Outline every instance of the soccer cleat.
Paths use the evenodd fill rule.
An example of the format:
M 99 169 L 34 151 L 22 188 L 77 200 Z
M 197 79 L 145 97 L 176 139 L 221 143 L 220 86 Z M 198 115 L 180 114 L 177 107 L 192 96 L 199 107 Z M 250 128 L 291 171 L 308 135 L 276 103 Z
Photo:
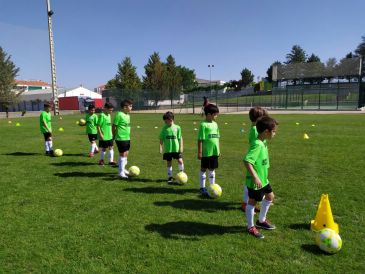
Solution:
M 266 220 L 263 222 L 259 222 L 259 220 L 257 220 L 256 224 L 256 228 L 257 227 L 268 230 L 272 230 L 276 229 L 276 226 L 272 224 L 267 220 Z
M 120 174 L 119 177 L 121 179 L 128 179 L 128 176 L 125 174 Z
M 259 232 L 255 226 L 252 227 L 248 229 L 247 230 L 249 234 L 257 238 L 262 239 L 264 238 L 264 235 Z
M 208 197 L 209 196 L 208 193 L 207 189 L 204 187 L 205 188 L 200 188 L 200 194 L 205 197 Z
M 99 164 L 100 166 L 104 166 L 105 165 L 104 160 L 99 160 Z
M 117 163 L 113 161 L 108 163 L 110 164 L 109 165 L 113 166 L 117 166 Z
M 169 177 L 167 181 L 168 184 L 172 184 L 174 180 L 174 178 L 173 177 Z
M 91 158 L 94 157 L 94 153 L 89 153 L 89 157 Z

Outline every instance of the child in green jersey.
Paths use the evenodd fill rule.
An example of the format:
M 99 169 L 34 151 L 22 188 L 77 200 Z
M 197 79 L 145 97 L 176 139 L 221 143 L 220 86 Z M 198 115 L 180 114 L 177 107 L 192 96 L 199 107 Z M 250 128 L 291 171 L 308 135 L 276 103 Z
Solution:
M 201 168 L 199 176 L 200 182 L 200 193 L 204 196 L 208 196 L 207 190 L 205 186 L 206 176 L 206 171 L 208 168 L 208 175 L 210 184 L 215 184 L 215 169 L 218 168 L 218 158 L 220 154 L 219 141 L 220 135 L 218 126 L 215 120 L 218 115 L 219 111 L 218 107 L 212 104 L 208 104 L 204 109 L 204 112 L 206 117 L 205 121 L 201 122 L 199 130 L 198 139 L 198 159 L 201 160 Z
M 266 109 L 256 106 L 258 107 L 251 108 L 249 112 L 249 117 L 251 122 L 251 126 L 249 134 L 249 146 L 253 145 L 258 136 L 258 131 L 257 133 L 256 125 L 257 119 L 263 116 L 268 116 L 268 113 Z M 245 211 L 248 201 L 249 197 L 248 196 L 248 190 L 246 184 L 244 187 L 243 202 L 241 207 L 243 211 Z M 255 209 L 255 211 L 259 212 L 259 209 Z
M 91 103 L 88 107 L 88 113 L 87 113 L 85 118 L 86 122 L 86 133 L 88 134 L 88 138 L 90 142 L 90 148 L 89 157 L 94 157 L 94 153 L 98 153 L 98 148 L 96 143 L 97 137 L 97 125 L 98 117 L 95 113 L 95 106 Z
M 169 111 L 163 115 L 163 119 L 165 123 L 165 125 L 162 129 L 159 136 L 160 142 L 160 153 L 163 154 L 163 160 L 167 160 L 167 171 L 168 183 L 173 183 L 173 178 L 172 159 L 176 159 L 178 162 L 178 167 L 179 171 L 184 171 L 184 165 L 182 157 L 183 149 L 183 140 L 180 127 L 174 123 L 174 114 Z
M 119 162 L 118 160 L 119 168 L 119 177 L 123 179 L 128 179 L 128 171 L 126 170 L 127 158 L 129 153 L 130 147 L 130 129 L 131 131 L 130 122 L 130 113 L 132 109 L 132 101 L 128 100 L 123 100 L 121 103 L 122 110 L 117 113 L 114 119 L 113 126 L 113 135 L 118 148 L 119 154 Z
M 268 151 L 266 143 L 263 141 L 272 139 L 276 133 L 278 123 L 272 118 L 267 116 L 263 116 L 257 120 L 256 126 L 258 134 L 258 138 L 253 142 L 244 158 L 244 164 L 247 169 L 246 178 L 246 184 L 248 191 L 249 200 L 246 209 L 246 216 L 248 233 L 258 238 L 265 238 L 257 229 L 257 227 L 265 229 L 272 230 L 276 228 L 275 225 L 271 224 L 266 218 L 267 213 L 274 198 L 274 195 L 268 179 L 268 170 L 270 166 Z M 262 201 L 259 218 L 256 223 L 256 227 L 254 226 L 254 212 L 255 206 L 257 201 Z
M 53 152 L 52 133 L 51 118 L 51 114 L 50 112 L 53 106 L 49 103 L 45 103 L 44 106 L 44 110 L 40 115 L 40 130 L 43 135 L 44 135 L 46 156 L 47 155 L 53 156 Z
M 105 103 L 103 113 L 101 113 L 98 119 L 97 124 L 98 135 L 99 143 L 99 147 L 103 149 L 100 156 L 99 165 L 104 165 L 104 159 L 107 147 L 109 150 L 109 165 L 117 165 L 114 161 L 113 140 L 112 129 L 111 118 L 111 114 L 114 108 L 114 106 L 110 103 Z

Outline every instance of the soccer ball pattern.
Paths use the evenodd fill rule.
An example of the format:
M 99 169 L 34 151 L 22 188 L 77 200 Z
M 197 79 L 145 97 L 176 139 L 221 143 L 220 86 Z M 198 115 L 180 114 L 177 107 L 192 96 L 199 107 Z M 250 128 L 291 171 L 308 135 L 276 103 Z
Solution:
M 182 171 L 178 173 L 177 173 L 176 177 L 176 181 L 180 184 L 186 184 L 188 180 L 188 177 L 186 173 Z
M 333 254 L 337 252 L 341 249 L 342 245 L 342 240 L 340 236 L 334 230 L 327 228 L 326 228 L 319 231 L 316 236 L 316 243 L 319 247 L 322 250 L 328 253 Z
M 217 184 L 210 184 L 208 188 L 207 189 L 208 194 L 211 198 L 215 199 L 220 197 L 222 195 L 222 191 L 221 187 Z
M 129 172 L 129 176 L 134 177 L 139 175 L 140 173 L 140 169 L 136 166 L 131 166 L 128 171 Z

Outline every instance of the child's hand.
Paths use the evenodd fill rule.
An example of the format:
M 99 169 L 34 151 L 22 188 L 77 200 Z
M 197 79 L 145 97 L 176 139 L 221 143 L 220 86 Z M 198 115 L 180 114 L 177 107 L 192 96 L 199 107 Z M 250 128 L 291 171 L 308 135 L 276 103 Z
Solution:
M 161 155 L 163 152 L 163 151 L 161 147 L 160 147 L 159 151 Z
M 262 183 L 260 179 L 256 177 L 254 180 L 256 187 L 260 189 L 261 187 L 262 189 Z
M 103 134 L 100 134 L 100 140 L 104 140 Z

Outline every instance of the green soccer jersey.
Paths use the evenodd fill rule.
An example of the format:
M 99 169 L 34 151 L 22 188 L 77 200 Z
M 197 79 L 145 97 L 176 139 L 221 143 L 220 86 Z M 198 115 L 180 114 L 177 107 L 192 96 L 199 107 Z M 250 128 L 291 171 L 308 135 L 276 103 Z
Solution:
M 91 114 L 89 112 L 86 116 L 85 121 L 86 119 L 86 133 L 89 134 L 97 134 L 97 125 L 98 117 L 95 113 Z
M 116 127 L 116 131 L 115 140 L 122 141 L 120 140 L 126 141 L 130 140 L 130 129 L 131 131 L 130 124 L 130 115 L 123 112 L 118 112 L 115 117 L 114 119 L 114 123 L 113 123 Z
M 112 140 L 112 130 L 111 119 L 111 115 L 109 114 L 101 113 L 98 119 L 97 124 L 100 128 L 103 135 L 103 140 L 106 141 Z M 99 139 L 100 141 L 100 137 L 99 135 Z
M 51 122 L 51 113 L 49 112 L 43 111 L 40 116 L 40 129 L 41 133 L 47 133 L 49 128 L 50 131 L 51 129 L 52 131 Z M 48 130 L 44 125 L 44 122 L 48 126 Z
M 217 123 L 214 121 L 211 122 L 203 121 L 200 125 L 198 137 L 198 141 L 202 141 L 202 157 L 218 156 L 220 155 L 219 142 L 220 135 L 219 133 L 219 129 Z
M 270 166 L 267 146 L 262 140 L 256 139 L 252 146 L 250 146 L 249 150 L 245 156 L 244 155 L 244 160 L 252 165 L 262 183 L 262 187 L 265 187 L 268 183 L 268 170 Z M 254 189 L 258 189 L 254 182 L 253 178 L 247 170 L 246 179 L 246 184 L 248 188 Z
M 249 145 L 252 146 L 256 140 L 258 136 L 258 134 L 256 126 L 251 126 L 251 128 L 249 132 Z
M 173 153 L 180 152 L 180 145 L 179 141 L 181 140 L 182 133 L 181 135 L 181 130 L 180 126 L 173 124 L 171 126 L 165 125 L 161 130 L 159 138 L 163 141 L 164 149 L 164 153 Z

